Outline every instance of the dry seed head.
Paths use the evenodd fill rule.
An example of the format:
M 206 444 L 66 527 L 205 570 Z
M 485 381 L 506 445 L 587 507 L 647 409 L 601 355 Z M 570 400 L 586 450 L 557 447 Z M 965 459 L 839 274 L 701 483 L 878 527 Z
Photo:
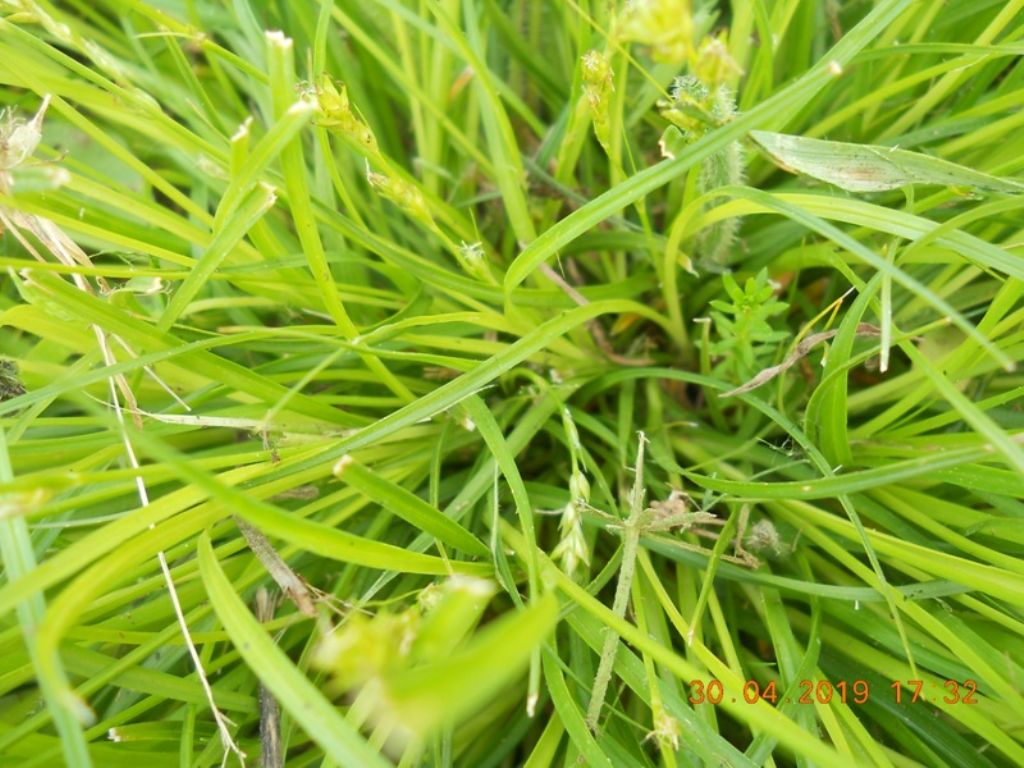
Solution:
M 2 113 L 4 122 L 0 129 L 0 171 L 13 169 L 31 157 L 34 153 L 41 139 L 43 118 L 50 101 L 50 96 L 46 95 L 34 117 L 27 122 L 16 115 L 14 111 L 9 109 Z
M 648 738 L 654 737 L 660 745 L 670 746 L 674 752 L 679 749 L 679 743 L 682 731 L 681 726 L 678 720 L 664 712 L 660 712 L 655 719 L 654 726 L 654 730 L 650 733 Z
M 654 513 L 656 517 L 665 518 L 681 515 L 687 511 L 687 499 L 685 494 L 679 489 L 672 489 L 668 497 L 663 500 L 655 500 L 651 502 L 650 508 Z
M 745 537 L 745 547 L 753 553 L 771 555 L 778 554 L 782 550 L 781 538 L 774 524 L 768 518 L 760 519 L 750 530 Z

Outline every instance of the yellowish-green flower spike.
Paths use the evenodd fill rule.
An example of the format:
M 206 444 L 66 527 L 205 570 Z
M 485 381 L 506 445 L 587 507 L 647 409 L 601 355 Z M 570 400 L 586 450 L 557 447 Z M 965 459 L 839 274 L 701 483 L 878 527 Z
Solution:
M 379 157 L 379 150 L 376 138 L 371 128 L 353 111 L 345 85 L 336 83 L 330 77 L 325 75 L 320 80 L 312 91 L 320 113 L 316 123 L 338 132 L 348 139 L 368 157 Z
M 566 574 L 574 579 L 581 565 L 590 565 L 590 552 L 583 532 L 582 517 L 578 503 L 574 501 L 570 501 L 563 510 L 559 526 L 561 539 L 551 555 L 560 562 Z
M 493 280 L 489 273 L 482 243 L 478 241 L 471 243 L 461 242 L 455 254 L 461 266 L 467 273 L 485 280 Z
M 684 62 L 692 52 L 693 27 L 692 8 L 689 0 L 633 0 L 626 5 L 615 33 L 621 40 L 639 43 L 649 48 L 652 59 L 659 62 L 676 64 Z
M 456 575 L 430 588 L 430 593 L 417 600 L 424 613 L 409 653 L 411 663 L 430 663 L 445 658 L 456 649 L 478 624 L 498 586 L 492 581 L 464 575 Z
M 610 123 L 609 114 L 611 94 L 614 90 L 612 69 L 606 56 L 598 50 L 591 50 L 582 57 L 582 73 L 583 89 L 593 123 L 595 135 L 604 149 L 608 152 Z
M 727 33 L 723 31 L 717 35 L 705 37 L 698 50 L 694 70 L 694 74 L 698 80 L 705 83 L 712 91 L 727 84 L 735 77 L 742 74 L 742 70 L 729 53 L 727 38 Z
M 367 172 L 367 179 L 371 187 L 383 197 L 393 202 L 413 217 L 433 227 L 434 222 L 424 197 L 417 187 L 395 176 L 370 170 L 368 163 Z
M 589 482 L 583 472 L 577 468 L 572 471 L 569 482 L 570 500 L 563 510 L 559 528 L 561 539 L 553 554 L 561 563 L 565 572 L 571 577 L 575 577 L 581 565 L 590 565 L 590 553 L 583 530 L 582 510 L 590 500 L 590 487 Z
M 586 476 L 580 467 L 579 455 L 582 449 L 579 435 L 569 409 L 563 406 L 562 418 L 569 444 L 572 467 L 568 485 L 570 497 L 569 502 L 563 510 L 559 528 L 561 539 L 552 556 L 560 562 L 565 572 L 571 577 L 575 578 L 581 565 L 590 565 L 590 552 L 583 530 L 582 511 L 590 502 L 591 488 Z
M 381 612 L 371 618 L 359 613 L 353 613 L 343 626 L 322 638 L 314 653 L 313 662 L 316 666 L 330 671 L 334 677 L 334 681 L 341 690 L 349 690 L 367 683 L 405 665 L 420 623 L 419 608 L 413 607 L 399 614 Z

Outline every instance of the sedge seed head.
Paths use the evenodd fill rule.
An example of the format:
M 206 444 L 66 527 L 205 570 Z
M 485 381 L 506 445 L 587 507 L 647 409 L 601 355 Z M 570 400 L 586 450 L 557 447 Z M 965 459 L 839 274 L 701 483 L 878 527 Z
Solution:
M 669 747 L 673 750 L 678 750 L 680 740 L 682 733 L 682 728 L 680 722 L 675 718 L 662 711 L 655 719 L 654 725 L 655 727 L 650 736 L 655 738 L 659 744 Z
M 591 110 L 597 116 L 607 116 L 609 97 L 614 88 L 613 81 L 613 72 L 607 57 L 598 50 L 590 50 L 582 58 L 582 77 L 584 92 Z
M 415 218 L 428 223 L 432 223 L 432 217 L 424 196 L 416 186 L 394 175 L 373 171 L 368 167 L 366 177 L 371 187 L 383 197 L 394 203 Z
M 375 156 L 379 154 L 378 144 L 373 131 L 355 112 L 350 102 L 346 86 L 333 80 L 325 75 L 307 93 L 314 101 L 319 111 L 318 124 L 338 132 L 349 139 L 369 155 Z
M 745 547 L 753 553 L 771 556 L 779 554 L 782 549 L 781 538 L 774 524 L 766 518 L 755 523 L 745 537 Z
M 582 518 L 579 507 L 574 501 L 570 501 L 563 510 L 559 528 L 562 538 L 552 553 L 552 557 L 560 561 L 564 570 L 570 577 L 574 577 L 581 565 L 589 565 L 590 559 L 590 554 L 582 526 Z
M 583 472 L 579 470 L 575 470 L 570 476 L 569 485 L 570 495 L 573 500 L 587 502 L 590 498 L 591 488 L 588 480 Z
M 416 607 L 398 614 L 382 612 L 372 617 L 357 613 L 352 615 L 341 627 L 321 639 L 314 652 L 313 662 L 316 666 L 330 671 L 339 688 L 346 690 L 362 685 L 374 678 L 378 678 L 399 667 L 403 664 L 419 627 L 420 613 Z
M 658 62 L 678 64 L 684 62 L 692 50 L 693 20 L 690 0 L 632 0 L 626 6 L 619 20 L 618 33 L 621 38 L 647 46 L 650 50 L 651 58 Z
M 695 74 L 698 79 L 713 89 L 725 84 L 733 77 L 742 74 L 742 70 L 729 53 L 725 31 L 717 35 L 705 37 L 698 50 L 695 67 Z
M 17 115 L 15 111 L 10 109 L 0 113 L 0 170 L 10 170 L 22 164 L 32 156 L 41 140 L 42 130 L 42 121 L 49 102 L 48 95 L 33 118 L 27 121 Z

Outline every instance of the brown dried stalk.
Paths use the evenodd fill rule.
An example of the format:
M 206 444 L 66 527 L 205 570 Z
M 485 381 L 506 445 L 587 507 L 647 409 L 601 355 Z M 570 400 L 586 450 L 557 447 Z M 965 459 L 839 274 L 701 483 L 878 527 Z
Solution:
M 732 390 L 719 394 L 720 398 L 731 397 L 754 390 L 787 370 L 812 351 L 814 347 L 834 337 L 838 332 L 837 328 L 809 335 L 803 339 L 782 363 L 764 369 L 743 385 Z M 880 335 L 880 329 L 875 326 L 865 323 L 859 323 L 855 334 L 860 337 Z

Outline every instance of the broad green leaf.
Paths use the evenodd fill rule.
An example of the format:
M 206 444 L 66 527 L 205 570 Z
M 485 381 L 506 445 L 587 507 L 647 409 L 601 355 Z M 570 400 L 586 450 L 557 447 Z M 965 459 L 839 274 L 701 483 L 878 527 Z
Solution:
M 913 184 L 926 184 L 975 188 L 1010 194 L 1024 193 L 1024 183 L 994 176 L 932 156 L 891 147 L 833 141 L 755 130 L 750 133 L 751 138 L 781 167 L 791 172 L 804 174 L 852 192 L 869 192 L 889 190 Z

